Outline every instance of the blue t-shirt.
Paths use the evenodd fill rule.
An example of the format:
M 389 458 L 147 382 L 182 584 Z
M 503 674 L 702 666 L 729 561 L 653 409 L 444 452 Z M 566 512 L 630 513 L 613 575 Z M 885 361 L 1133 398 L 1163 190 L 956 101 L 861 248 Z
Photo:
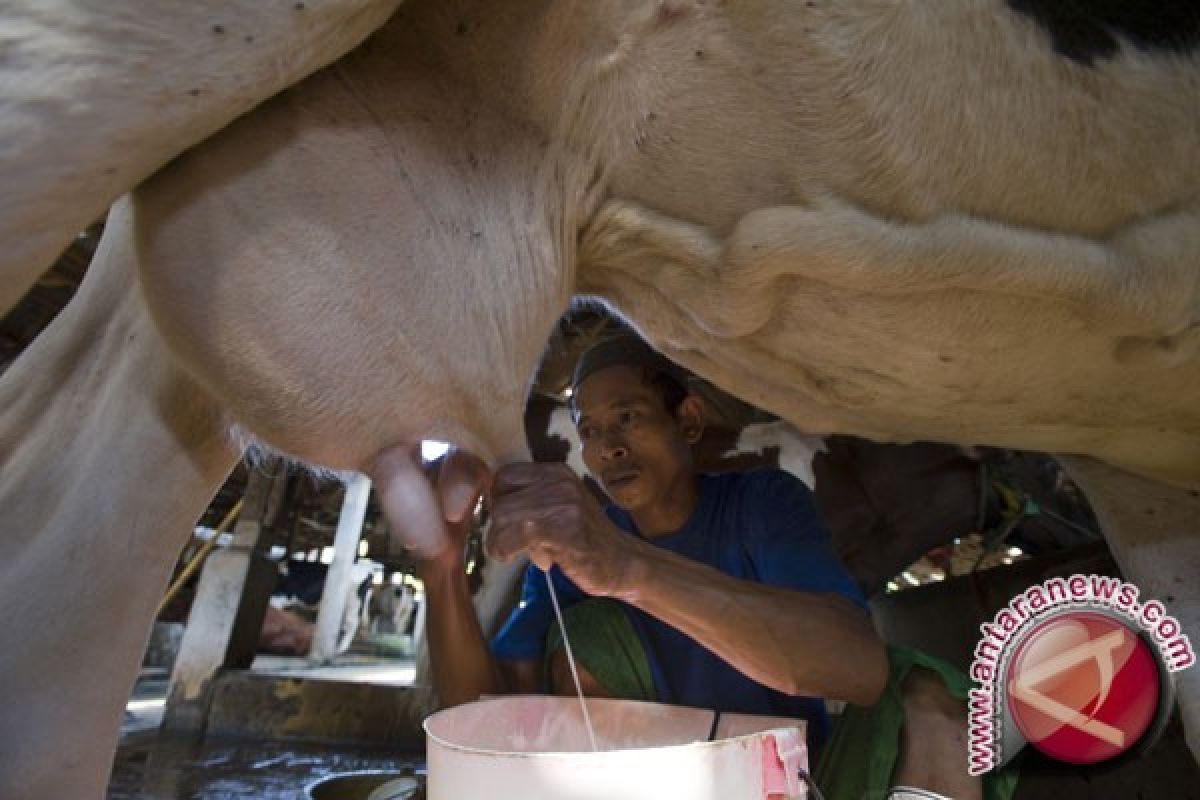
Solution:
M 828 531 L 806 486 L 792 475 L 777 469 L 700 476 L 698 505 L 687 523 L 676 533 L 647 539 L 650 543 L 705 564 L 737 578 L 806 592 L 839 593 L 866 609 L 863 595 L 833 551 Z M 652 616 L 626 604 L 626 610 L 646 650 L 660 702 L 740 713 L 804 718 L 809 721 L 811 747 L 819 747 L 828 734 L 828 719 L 821 699 L 787 695 L 759 684 L 683 633 Z M 548 628 L 555 620 L 543 571 L 530 564 L 526 574 L 521 601 L 490 646 L 497 658 L 517 660 L 541 660 Z M 566 608 L 588 597 L 555 566 L 550 572 L 560 603 Z M 639 535 L 629 514 L 613 505 L 605 510 L 617 525 L 633 535 Z

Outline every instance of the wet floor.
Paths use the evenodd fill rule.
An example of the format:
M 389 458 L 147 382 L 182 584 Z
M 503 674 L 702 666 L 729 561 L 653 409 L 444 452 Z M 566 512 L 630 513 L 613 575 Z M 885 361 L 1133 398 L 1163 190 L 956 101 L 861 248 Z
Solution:
M 155 730 L 124 737 L 118 752 L 107 796 L 111 800 L 224 800 L 234 798 L 254 798 L 258 800 L 297 800 L 305 797 L 305 787 L 323 778 L 347 772 L 377 770 L 424 773 L 424 754 L 389 752 L 364 748 L 328 747 L 287 742 L 262 742 L 238 740 L 196 740 L 192 738 L 160 735 Z

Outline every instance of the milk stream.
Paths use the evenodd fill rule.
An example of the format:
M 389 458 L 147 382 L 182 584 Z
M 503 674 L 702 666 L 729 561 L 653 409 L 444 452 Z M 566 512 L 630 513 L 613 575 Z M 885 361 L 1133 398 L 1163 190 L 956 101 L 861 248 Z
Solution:
M 593 752 L 599 751 L 587 706 L 585 701 L 577 671 L 576 664 L 568 637 L 561 610 L 549 570 L 544 573 L 561 635 L 570 670 Z

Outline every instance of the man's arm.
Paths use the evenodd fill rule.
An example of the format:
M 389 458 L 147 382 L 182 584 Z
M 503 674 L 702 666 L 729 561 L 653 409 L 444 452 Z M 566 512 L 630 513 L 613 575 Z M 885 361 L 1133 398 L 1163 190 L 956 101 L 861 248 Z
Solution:
M 603 513 L 574 474 L 559 466 L 530 464 L 505 467 L 496 480 L 490 552 L 503 560 L 524 551 L 544 570 L 556 563 L 576 585 L 589 594 L 615 597 L 644 610 L 695 639 L 749 677 L 778 691 L 837 699 L 861 705 L 874 704 L 887 682 L 886 652 L 864 612 L 843 596 L 786 589 L 734 578 L 712 568 L 621 533 Z
M 443 706 L 452 706 L 478 699 L 479 695 L 500 693 L 501 680 L 497 667 L 487 649 L 462 568 L 460 564 L 434 567 L 422 564 L 417 572 L 425 587 L 427 607 L 426 632 L 433 671 L 434 687 Z
M 480 695 L 519 691 L 536 691 L 539 674 L 536 662 L 508 662 L 494 658 L 487 646 L 468 587 L 463 562 L 465 543 L 483 480 L 488 477 L 485 465 L 460 451 L 453 452 L 427 476 L 417 453 L 388 451 L 377 458 L 372 474 L 391 489 L 380 493 L 380 502 L 393 531 L 407 542 L 422 542 L 415 571 L 425 585 L 427 609 L 426 630 L 433 669 L 434 687 L 444 707 L 478 699 Z
M 538 661 L 497 659 L 490 651 L 474 607 L 460 556 L 418 564 L 417 574 L 424 584 L 427 604 L 426 632 L 433 671 L 434 687 L 443 706 L 447 707 L 473 701 L 486 694 L 531 693 L 540 690 L 540 669 Z
M 795 591 L 734 578 L 710 567 L 662 549 L 644 545 L 631 564 L 625 585 L 614 588 L 616 596 L 682 631 L 755 681 L 787 694 L 823 697 L 869 706 L 877 700 L 887 681 L 886 653 L 866 614 L 841 594 Z

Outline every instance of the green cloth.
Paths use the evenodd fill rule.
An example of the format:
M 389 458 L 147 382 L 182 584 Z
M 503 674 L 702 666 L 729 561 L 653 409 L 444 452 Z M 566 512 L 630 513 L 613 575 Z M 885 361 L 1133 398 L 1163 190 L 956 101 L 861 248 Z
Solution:
M 577 664 L 584 668 L 615 698 L 649 701 L 653 702 L 657 699 L 652 672 L 641 641 L 628 617 L 621 608 L 619 602 L 608 598 L 591 598 L 565 609 L 563 613 L 564 624 L 567 628 L 573 654 Z M 558 624 L 552 624 L 548 630 L 546 644 L 546 661 L 563 644 Z
M 882 695 L 875 705 L 868 707 L 848 705 L 833 727 L 831 735 L 812 774 L 827 800 L 883 800 L 892 784 L 891 777 L 899 758 L 900 734 L 905 716 L 900 688 L 914 667 L 925 667 L 939 676 L 952 696 L 965 702 L 971 683 L 967 676 L 949 663 L 914 649 L 888 646 L 889 679 Z M 1018 775 L 1017 769 L 1011 765 L 1005 769 L 986 773 L 983 778 L 983 795 L 986 800 L 1009 800 L 1015 791 Z
M 965 702 L 971 685 L 969 677 L 948 663 L 914 649 L 888 646 L 889 680 L 879 701 L 871 707 L 848 706 L 837 721 L 812 773 L 826 800 L 884 800 L 892 783 L 891 778 L 899 757 L 900 732 L 905 716 L 900 688 L 914 667 L 923 667 L 939 675 L 952 695 Z M 639 637 L 617 601 L 597 597 L 576 604 L 563 613 L 575 658 L 613 697 L 654 702 L 657 698 L 651 671 Z M 1019 771 L 1011 764 L 1004 769 L 984 775 L 984 800 L 1010 800 L 1015 790 Z M 563 644 L 557 625 L 552 625 L 547 635 L 546 660 Z

